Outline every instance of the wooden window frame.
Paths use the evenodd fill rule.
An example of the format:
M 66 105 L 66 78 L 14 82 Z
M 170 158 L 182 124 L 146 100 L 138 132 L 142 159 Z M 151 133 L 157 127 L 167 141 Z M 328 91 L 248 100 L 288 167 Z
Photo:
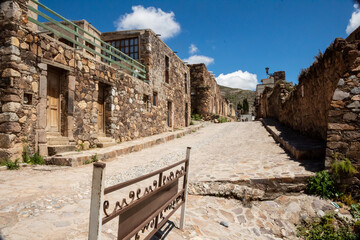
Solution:
M 139 36 L 135 36 L 137 37 L 132 37 L 116 39 L 110 40 L 105 42 L 127 55 L 136 60 L 139 60 L 140 58 L 140 41 Z M 132 52 L 131 50 L 132 48 Z
M 152 104 L 153 106 L 157 106 L 158 100 L 158 93 L 157 92 L 153 92 L 153 99 Z

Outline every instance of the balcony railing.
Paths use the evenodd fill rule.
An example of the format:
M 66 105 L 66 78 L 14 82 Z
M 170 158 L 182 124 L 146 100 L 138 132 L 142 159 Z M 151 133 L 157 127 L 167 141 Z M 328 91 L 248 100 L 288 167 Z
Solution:
M 50 22 L 54 26 L 56 26 L 68 34 L 63 33 L 54 28 L 46 22 L 41 22 L 34 18 L 30 16 L 28 16 L 29 21 L 33 23 L 74 44 L 75 48 L 81 47 L 89 52 L 102 58 L 104 62 L 110 63 L 118 66 L 122 69 L 129 71 L 132 75 L 140 78 L 145 81 L 146 75 L 145 66 L 139 62 L 107 43 L 103 41 L 99 38 L 95 36 L 74 23 L 68 20 L 60 15 L 39 2 L 35 0 L 29 0 L 39 6 L 44 11 L 41 11 L 29 5 L 28 4 L 28 9 L 34 13 Z M 63 22 L 56 21 L 46 14 L 50 13 L 62 20 Z M 89 46 L 93 46 L 101 50 L 100 52 L 93 49 Z M 72 26 L 74 29 L 69 28 L 68 26 Z M 68 36 L 67 34 L 73 35 L 72 37 Z M 80 42 L 79 39 L 83 39 Z M 89 37 L 92 39 L 91 41 Z

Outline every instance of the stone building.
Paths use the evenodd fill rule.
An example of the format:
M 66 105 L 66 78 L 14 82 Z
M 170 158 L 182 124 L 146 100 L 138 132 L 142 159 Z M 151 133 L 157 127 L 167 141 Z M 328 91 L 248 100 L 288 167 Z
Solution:
M 305 135 L 323 140 L 326 144 L 326 149 L 325 166 L 329 168 L 334 160 L 334 153 L 338 153 L 348 158 L 360 172 L 360 50 L 360 41 L 359 34 L 354 33 L 350 35 L 348 39 L 337 38 L 326 50 L 323 54 L 318 55 L 315 62 L 307 69 L 302 70 L 297 86 L 292 88 L 287 85 L 285 81 L 275 85 L 273 88 L 266 88 L 260 97 L 258 103 L 260 109 L 258 117 L 270 117 L 278 120 L 282 123 L 300 132 Z M 358 174 L 355 186 L 360 183 Z
M 92 29 L 92 34 L 96 34 L 114 47 L 101 50 L 99 44 L 100 39 L 91 43 L 82 39 L 77 47 L 68 42 L 71 35 L 65 36 L 65 40 L 48 32 L 37 30 L 29 20 L 28 0 L 10 0 L 1 2 L 0 23 L 0 54 L 1 58 L 0 69 L 0 159 L 20 157 L 25 146 L 33 152 L 38 152 L 45 157 L 63 151 L 74 150 L 76 145 L 85 148 L 109 145 L 171 130 L 189 125 L 191 104 L 190 97 L 190 70 L 176 55 L 153 31 L 148 29 L 142 30 L 107 33 L 102 34 L 84 20 L 74 22 L 81 27 Z M 135 62 L 144 67 L 146 72 L 144 78 L 139 77 L 141 73 L 137 71 Z M 107 54 L 118 50 L 126 53 L 121 59 Z M 54 25 L 49 24 L 42 27 L 48 30 Z M 99 57 L 94 52 L 104 54 Z
M 209 119 L 212 115 L 235 116 L 235 112 L 231 103 L 231 102 L 222 96 L 218 85 L 214 76 L 207 69 L 205 64 L 201 63 L 202 64 L 194 64 L 188 65 L 190 69 L 191 89 L 191 110 L 193 114 L 199 114 L 206 119 Z
M 261 79 L 261 84 L 257 84 L 256 88 L 255 107 L 255 115 L 258 119 L 259 115 L 264 117 L 265 110 L 264 112 L 265 105 L 260 105 L 260 99 L 264 93 L 265 89 L 270 88 L 266 90 L 269 91 L 274 88 L 275 84 L 280 81 L 286 81 L 285 78 L 285 71 L 278 71 L 271 74 L 269 74 L 268 78 L 264 79 Z

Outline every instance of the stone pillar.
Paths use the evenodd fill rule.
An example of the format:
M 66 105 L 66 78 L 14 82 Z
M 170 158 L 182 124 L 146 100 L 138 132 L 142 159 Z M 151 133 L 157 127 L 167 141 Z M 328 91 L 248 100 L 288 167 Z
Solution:
M 68 109 L 67 120 L 67 135 L 70 142 L 74 142 L 75 140 L 73 135 L 74 121 L 73 112 L 74 114 L 74 110 L 75 90 L 75 85 L 76 77 L 74 76 L 68 75 L 68 97 L 67 102 Z
M 43 70 L 39 80 L 39 102 L 37 106 L 37 116 L 38 114 L 37 123 L 37 130 L 36 128 L 37 139 L 36 148 L 40 155 L 45 156 L 49 155 L 48 154 L 47 142 L 46 133 L 46 121 L 47 115 L 46 117 L 47 99 L 47 65 L 42 63 L 41 67 Z
M 19 39 L 17 38 L 16 31 L 21 20 L 23 11 L 16 1 L 4 1 L 0 3 L 0 30 L 1 28 L 0 38 L 5 40 L 0 50 L 0 94 L 1 98 L 0 129 L 0 160 L 6 158 L 13 160 L 16 158 L 21 157 L 22 147 L 21 141 L 19 140 L 18 135 L 21 131 L 21 127 L 18 114 L 22 107 L 21 102 L 21 92 L 13 86 L 20 81 L 21 75 L 18 64 L 21 63 L 19 45 Z

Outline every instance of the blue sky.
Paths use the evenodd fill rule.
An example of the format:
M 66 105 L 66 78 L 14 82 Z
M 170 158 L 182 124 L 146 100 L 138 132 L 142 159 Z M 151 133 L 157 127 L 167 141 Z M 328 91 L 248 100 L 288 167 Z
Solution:
M 196 55 L 190 60 L 205 60 L 208 64 L 208 69 L 214 73 L 220 83 L 227 84 L 234 87 L 253 89 L 256 82 L 265 77 L 265 67 L 269 66 L 270 72 L 282 70 L 286 71 L 287 80 L 296 83 L 298 75 L 302 68 L 308 68 L 312 63 L 319 50 L 324 51 L 336 37 L 347 38 L 346 28 L 355 10 L 354 2 L 350 0 L 285 0 L 281 1 L 271 0 L 225 1 L 211 0 L 173 1 L 152 0 L 140 1 L 116 1 L 105 0 L 101 1 L 85 0 L 72 1 L 68 0 L 57 1 L 43 0 L 42 3 L 69 19 L 74 20 L 86 19 L 102 32 L 114 31 L 120 29 L 139 27 L 144 29 L 144 24 L 151 28 L 156 28 L 159 32 L 163 31 L 162 35 L 166 44 L 176 52 L 181 59 L 187 59 L 191 56 Z M 193 51 L 191 55 L 189 51 L 193 43 Z M 354 18 L 354 25 L 358 24 Z M 358 17 L 360 25 L 360 13 Z

